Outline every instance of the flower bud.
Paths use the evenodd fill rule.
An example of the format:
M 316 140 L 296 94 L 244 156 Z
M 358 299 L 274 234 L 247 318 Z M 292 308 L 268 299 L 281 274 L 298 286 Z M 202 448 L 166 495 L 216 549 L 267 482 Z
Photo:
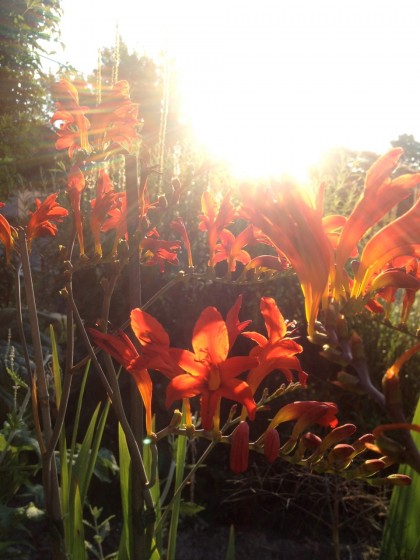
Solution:
M 278 456 L 278 454 L 280 447 L 280 438 L 278 433 L 276 429 L 271 429 L 266 431 L 264 435 L 263 446 L 264 444 L 264 454 L 267 460 L 270 464 L 274 463 L 274 462 Z
M 352 446 L 345 444 L 337 444 L 331 451 L 328 456 L 328 464 L 336 470 L 343 470 L 347 468 L 351 464 L 352 460 L 352 456 L 354 452 L 354 448 Z
M 230 462 L 230 468 L 236 475 L 246 471 L 248 467 L 249 451 L 249 426 L 247 422 L 243 421 L 242 420 L 234 431 L 231 437 Z
M 380 459 L 372 459 L 366 461 L 361 465 L 359 466 L 358 471 L 358 475 L 363 477 L 372 476 L 386 467 L 386 465 L 384 461 Z
M 307 432 L 300 438 L 299 443 L 299 451 L 303 457 L 306 450 L 312 452 L 319 448 L 322 442 L 321 438 L 315 434 L 311 432 Z

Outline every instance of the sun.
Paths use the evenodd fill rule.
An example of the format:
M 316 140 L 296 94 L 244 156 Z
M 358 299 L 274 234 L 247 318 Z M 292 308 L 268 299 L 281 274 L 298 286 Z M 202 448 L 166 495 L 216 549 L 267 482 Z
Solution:
M 183 111 L 190 123 L 197 141 L 212 156 L 225 162 L 232 175 L 240 179 L 263 179 L 286 174 L 302 183 L 308 179 L 309 168 L 318 162 L 323 154 L 330 146 L 330 139 L 325 134 L 325 125 L 314 117 L 315 106 L 305 102 L 284 87 L 287 79 L 285 70 L 278 74 L 277 81 L 270 75 L 270 84 L 264 82 L 261 76 L 249 80 L 248 70 L 237 66 L 229 69 L 204 67 L 200 70 L 186 67 L 180 69 L 181 93 Z M 266 68 L 259 67 L 260 74 L 272 72 L 268 60 Z

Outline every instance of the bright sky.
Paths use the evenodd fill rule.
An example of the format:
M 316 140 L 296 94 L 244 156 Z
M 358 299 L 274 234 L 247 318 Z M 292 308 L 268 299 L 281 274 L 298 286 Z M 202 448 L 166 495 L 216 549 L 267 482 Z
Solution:
M 256 0 L 148 0 L 63 0 L 62 40 L 67 47 L 65 53 L 54 56 L 61 61 L 69 61 L 82 71 L 89 72 L 97 65 L 97 47 L 114 46 L 117 22 L 122 37 L 130 49 L 153 56 L 165 50 L 174 58 L 181 78 L 185 109 L 198 136 L 215 155 L 226 158 L 240 175 L 274 174 L 285 171 L 299 175 L 304 164 L 315 163 L 323 152 L 334 146 L 382 152 L 389 148 L 389 142 L 404 133 L 412 134 L 420 141 L 420 9 L 419 0 Z

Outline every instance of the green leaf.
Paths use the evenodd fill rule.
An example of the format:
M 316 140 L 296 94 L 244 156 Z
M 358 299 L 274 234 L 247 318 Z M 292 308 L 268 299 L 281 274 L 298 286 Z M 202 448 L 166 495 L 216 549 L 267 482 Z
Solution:
M 133 525 L 132 527 L 131 504 L 131 459 L 126 439 L 125 434 L 120 424 L 118 425 L 119 447 L 119 457 L 120 479 L 121 496 L 123 523 L 118 552 L 118 560 L 131 560 L 131 548 Z
M 180 514 L 182 515 L 193 516 L 199 513 L 204 510 L 205 510 L 205 507 L 192 502 L 186 502 L 182 501 L 180 505 Z
M 235 560 L 235 537 L 234 526 L 232 525 L 230 526 L 229 537 L 228 546 L 226 555 L 225 560 Z
M 110 450 L 105 448 L 101 448 L 98 453 L 97 458 L 94 469 L 94 473 L 97 478 L 103 482 L 112 482 L 112 477 L 118 474 L 119 468 L 114 455 Z
M 172 506 L 171 518 L 169 530 L 167 560 L 175 560 L 177 533 L 179 520 L 181 500 L 181 492 L 179 492 L 174 499 Z M 175 492 L 180 487 L 184 477 L 187 446 L 187 438 L 183 436 L 178 436 L 176 443 L 176 464 L 175 487 Z M 183 411 L 182 422 L 185 422 L 185 411 L 183 406 Z
M 50 323 L 50 334 L 52 353 L 52 366 L 54 383 L 56 404 L 57 408 L 59 407 L 62 393 L 61 378 L 61 371 L 59 363 L 58 350 L 54 330 L 52 325 Z
M 380 557 L 380 560 L 418 560 L 420 557 L 420 474 L 407 465 L 402 465 L 399 470 L 400 474 L 409 475 L 412 479 L 412 484 L 409 486 L 397 486 L 393 489 L 387 521 L 385 526 Z M 415 415 L 412 424 L 420 424 L 420 398 L 417 404 Z M 412 432 L 414 440 L 418 448 L 420 446 L 420 433 L 416 432 Z

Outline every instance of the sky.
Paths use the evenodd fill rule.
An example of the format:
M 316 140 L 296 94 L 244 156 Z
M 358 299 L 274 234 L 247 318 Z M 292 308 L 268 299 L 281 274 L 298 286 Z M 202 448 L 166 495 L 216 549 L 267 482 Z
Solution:
M 412 134 L 420 141 L 420 3 L 416 0 L 351 0 L 213 0 L 208 2 L 193 0 L 111 0 L 63 0 L 62 40 L 67 48 L 53 57 L 61 62 L 70 62 L 86 74 L 96 67 L 99 47 L 111 47 L 115 44 L 116 24 L 122 38 L 131 50 L 154 57 L 167 53 L 180 79 L 184 110 L 200 141 L 217 157 L 225 158 L 239 175 L 277 174 L 284 171 L 298 174 L 301 167 L 315 163 L 327 149 L 337 146 L 383 153 L 400 134 Z

